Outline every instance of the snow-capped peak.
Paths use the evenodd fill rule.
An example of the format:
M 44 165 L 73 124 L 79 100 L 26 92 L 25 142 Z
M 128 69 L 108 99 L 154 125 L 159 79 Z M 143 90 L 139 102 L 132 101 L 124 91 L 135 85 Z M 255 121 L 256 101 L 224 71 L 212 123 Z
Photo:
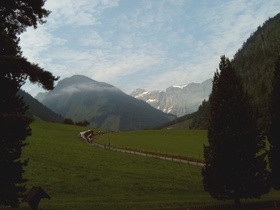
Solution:
M 146 95 L 150 93 L 151 92 L 146 91 L 142 93 L 135 96 L 133 97 L 137 98 L 141 98 Z
M 171 86 L 174 88 L 178 88 L 182 89 L 188 85 L 186 84 L 184 85 L 177 85 Z

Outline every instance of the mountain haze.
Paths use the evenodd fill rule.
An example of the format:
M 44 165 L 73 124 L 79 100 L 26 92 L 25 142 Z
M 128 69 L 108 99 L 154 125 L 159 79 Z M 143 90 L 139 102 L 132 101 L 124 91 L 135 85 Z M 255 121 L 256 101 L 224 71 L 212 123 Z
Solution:
M 26 114 L 31 117 L 35 119 L 52 122 L 62 122 L 63 118 L 63 117 L 57 114 L 42 104 L 37 100 L 27 93 L 25 91 L 19 90 L 17 94 L 21 97 L 23 97 L 23 100 L 28 107 L 27 113 Z
M 102 129 L 127 131 L 132 130 L 138 130 L 156 126 L 175 118 L 175 116 L 168 114 L 153 108 L 153 107 L 143 101 L 134 98 L 126 94 L 119 89 L 107 83 L 96 81 L 81 75 L 75 75 L 71 77 L 61 80 L 53 90 L 45 94 L 39 94 L 41 102 L 52 110 L 60 114 L 66 118 L 70 118 L 75 121 L 80 121 L 85 120 L 89 121 L 91 126 Z

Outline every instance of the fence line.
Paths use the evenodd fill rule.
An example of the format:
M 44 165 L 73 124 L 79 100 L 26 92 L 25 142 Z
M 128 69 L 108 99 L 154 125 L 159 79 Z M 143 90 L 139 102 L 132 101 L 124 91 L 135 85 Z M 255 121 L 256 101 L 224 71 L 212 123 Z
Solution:
M 280 210 L 280 201 L 268 201 L 270 202 L 266 202 L 248 203 L 243 203 L 238 209 L 234 204 L 220 205 L 202 206 L 192 207 L 182 207 L 176 208 L 160 209 L 157 210 Z
M 178 156 L 174 156 L 174 158 L 171 154 L 170 156 L 158 153 L 152 152 L 147 152 L 134 150 L 125 148 L 126 149 L 116 148 L 118 147 L 113 147 L 110 145 L 105 145 L 95 142 L 97 141 L 92 141 L 90 144 L 101 148 L 119 152 L 132 154 L 142 156 L 155 158 L 167 160 L 175 162 L 179 162 L 191 165 L 200 166 L 204 166 L 204 164 L 202 160 L 200 160 L 193 158 L 182 157 Z

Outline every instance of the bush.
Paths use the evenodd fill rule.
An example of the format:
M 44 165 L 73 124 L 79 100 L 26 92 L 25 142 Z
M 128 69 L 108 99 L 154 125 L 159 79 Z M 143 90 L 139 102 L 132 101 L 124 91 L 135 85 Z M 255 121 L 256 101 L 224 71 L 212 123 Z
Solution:
M 86 120 L 83 121 L 80 121 L 75 123 L 75 125 L 82 126 L 88 127 L 87 126 L 91 124 Z
M 62 123 L 65 124 L 73 125 L 74 123 L 72 119 L 70 118 L 65 118 Z

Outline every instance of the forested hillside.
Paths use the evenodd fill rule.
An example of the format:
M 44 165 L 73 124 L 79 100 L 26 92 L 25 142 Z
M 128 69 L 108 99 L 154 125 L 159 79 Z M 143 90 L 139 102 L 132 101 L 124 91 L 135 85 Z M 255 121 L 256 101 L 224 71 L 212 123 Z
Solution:
M 268 107 L 269 99 L 271 91 L 271 83 L 276 61 L 280 54 L 280 13 L 274 17 L 268 20 L 253 33 L 243 45 L 241 49 L 236 53 L 232 62 L 235 68 L 241 76 L 243 80 L 245 90 L 249 93 L 252 98 L 252 103 L 258 113 L 261 125 L 265 125 L 269 119 Z
M 243 80 L 245 90 L 250 94 L 252 106 L 258 119 L 259 127 L 265 128 L 269 120 L 269 99 L 271 91 L 271 82 L 276 61 L 280 54 L 280 13 L 274 17 L 269 19 L 253 33 L 251 35 L 235 55 L 232 61 L 233 65 Z M 207 129 L 208 118 L 207 103 L 204 103 L 197 112 L 184 118 L 191 122 L 190 129 Z

